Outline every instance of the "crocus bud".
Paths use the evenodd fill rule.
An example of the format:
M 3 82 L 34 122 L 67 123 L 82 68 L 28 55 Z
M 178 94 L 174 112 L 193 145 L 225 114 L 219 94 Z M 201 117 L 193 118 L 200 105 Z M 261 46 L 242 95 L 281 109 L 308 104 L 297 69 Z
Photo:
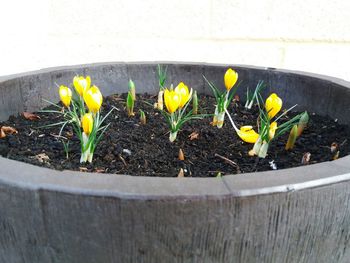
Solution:
M 98 87 L 96 86 L 92 86 L 91 88 L 85 91 L 83 96 L 84 98 L 84 100 L 89 110 L 93 113 L 94 113 L 98 112 L 102 104 L 103 98 L 101 93 Z
M 164 102 L 169 113 L 171 114 L 176 111 L 179 107 L 181 102 L 181 95 L 180 95 L 176 92 L 173 90 L 165 89 L 164 92 Z
M 85 78 L 82 76 L 75 76 L 73 79 L 73 84 L 77 93 L 82 97 L 83 97 L 84 92 L 89 89 L 91 84 L 91 80 L 90 76 L 86 76 L 86 78 Z
M 147 121 L 146 119 L 146 115 L 145 115 L 144 111 L 140 110 L 140 123 L 143 125 L 145 125 Z
M 175 88 L 175 92 L 179 95 L 181 100 L 179 106 L 179 108 L 183 108 L 184 106 L 189 100 L 191 96 L 191 92 L 190 94 L 188 87 L 182 82 L 180 82 L 178 86 Z
M 277 122 L 273 122 L 270 124 L 269 133 L 269 139 L 272 140 L 274 138 L 276 130 L 277 130 Z
M 282 100 L 278 97 L 276 93 L 272 93 L 266 100 L 265 104 L 265 108 L 267 112 L 270 119 L 272 118 L 281 110 L 282 106 Z
M 60 99 L 65 106 L 68 107 L 69 107 L 71 100 L 72 96 L 72 92 L 71 89 L 63 85 L 62 84 L 59 88 L 59 93 Z
M 87 113 L 83 115 L 82 120 L 82 127 L 84 132 L 87 136 L 92 132 L 93 128 L 93 118 L 92 113 Z
M 230 91 L 237 81 L 238 79 L 238 73 L 232 69 L 230 67 L 226 72 L 224 76 L 224 80 L 225 86 L 228 92 L 229 91 Z

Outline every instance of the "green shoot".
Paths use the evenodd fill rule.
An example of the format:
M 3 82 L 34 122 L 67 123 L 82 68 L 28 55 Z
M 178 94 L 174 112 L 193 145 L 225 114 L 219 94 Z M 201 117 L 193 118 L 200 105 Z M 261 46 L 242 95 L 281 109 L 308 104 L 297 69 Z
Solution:
M 147 119 L 146 121 L 146 116 L 144 111 L 140 109 L 139 112 L 140 110 L 140 122 L 142 125 L 146 125 Z
M 297 125 L 294 125 L 290 131 L 290 132 L 287 143 L 286 144 L 285 149 L 288 150 L 293 149 L 294 146 L 297 138 L 298 136 L 298 129 Z
M 157 67 L 158 78 L 159 82 L 159 86 L 160 90 L 163 90 L 165 88 L 165 84 L 167 77 L 167 67 L 163 67 L 162 65 L 158 64 Z
M 130 79 L 129 82 L 129 91 L 131 94 L 134 101 L 136 101 L 136 90 L 134 82 Z
M 133 96 L 130 90 L 128 93 L 126 105 L 128 116 L 130 117 L 135 115 L 134 110 L 134 101 Z
M 304 112 L 299 121 L 298 126 L 298 130 L 297 135 L 300 136 L 306 127 L 309 121 L 309 116 L 307 112 Z
M 65 142 L 63 139 L 62 142 L 65 154 L 67 161 L 69 158 L 69 141 Z
M 198 100 L 197 91 L 195 91 L 193 92 L 192 103 L 193 115 L 197 115 L 198 113 Z

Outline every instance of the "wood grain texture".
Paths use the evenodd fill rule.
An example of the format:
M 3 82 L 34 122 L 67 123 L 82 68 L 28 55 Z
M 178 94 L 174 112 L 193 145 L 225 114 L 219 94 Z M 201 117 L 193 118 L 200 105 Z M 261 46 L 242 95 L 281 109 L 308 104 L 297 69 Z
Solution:
M 286 193 L 245 197 L 206 198 L 193 200 L 176 198 L 168 200 L 142 200 L 83 196 L 47 191 L 25 191 L 18 189 L 0 187 L 0 231 L 0 262 L 9 263 L 36 262 L 88 263 L 113 262 L 306 262 L 350 262 L 350 182 L 316 188 Z

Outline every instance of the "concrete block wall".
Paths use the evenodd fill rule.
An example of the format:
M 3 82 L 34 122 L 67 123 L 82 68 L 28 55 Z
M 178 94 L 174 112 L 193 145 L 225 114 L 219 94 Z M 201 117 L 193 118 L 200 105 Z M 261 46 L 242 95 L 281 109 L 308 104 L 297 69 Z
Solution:
M 153 61 L 157 60 L 178 61 L 213 62 L 235 64 L 244 64 L 306 71 L 329 75 L 350 80 L 350 68 L 348 64 L 350 60 L 350 1 L 342 0 L 307 0 L 303 1 L 289 0 L 283 1 L 269 0 L 154 0 L 33 0 L 14 0 L 4 2 L 1 7 L 2 11 L 0 18 L 0 33 L 2 37 L 0 43 L 1 60 L 0 67 L 0 75 L 4 75 L 47 67 L 109 61 Z

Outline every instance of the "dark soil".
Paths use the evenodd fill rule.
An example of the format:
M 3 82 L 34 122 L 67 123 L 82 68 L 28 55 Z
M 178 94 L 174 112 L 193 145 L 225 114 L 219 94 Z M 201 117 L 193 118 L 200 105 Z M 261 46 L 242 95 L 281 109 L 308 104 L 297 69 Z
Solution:
M 211 117 L 185 124 L 174 143 L 170 143 L 168 137 L 168 128 L 166 122 L 160 113 L 144 102 L 154 103 L 156 98 L 145 94 L 136 101 L 135 109 L 136 115 L 132 119 L 127 116 L 125 108 L 125 95 L 113 95 L 105 99 L 102 108 L 102 115 L 106 114 L 114 105 L 117 109 L 108 118 L 106 123 L 112 123 L 95 151 L 93 164 L 80 164 L 80 147 L 79 140 L 72 133 L 70 128 L 64 129 L 63 136 L 71 137 L 69 147 L 69 156 L 67 160 L 62 142 L 56 138 L 60 127 L 38 128 L 45 125 L 60 121 L 61 116 L 51 113 L 37 113 L 42 119 L 34 121 L 28 120 L 21 116 L 15 117 L 11 116 L 8 121 L 0 124 L 4 126 L 11 126 L 18 130 L 18 134 L 8 135 L 0 141 L 0 154 L 8 158 L 54 169 L 62 170 L 67 169 L 94 172 L 125 174 L 141 176 L 160 176 L 173 177 L 178 176 L 180 169 L 183 168 L 185 176 L 200 177 L 211 177 L 221 175 L 271 170 L 270 162 L 274 161 L 278 170 L 302 165 L 303 155 L 308 152 L 311 154 L 309 164 L 332 160 L 339 149 L 339 157 L 350 154 L 350 130 L 348 126 L 338 124 L 336 120 L 310 113 L 310 121 L 308 127 L 297 141 L 293 150 L 288 151 L 284 149 L 288 134 L 279 138 L 271 143 L 266 159 L 248 156 L 248 151 L 252 149 L 253 145 L 242 142 L 235 133 L 227 117 L 223 128 L 219 129 L 210 125 Z M 244 125 L 255 125 L 258 113 L 257 107 L 247 112 L 239 102 L 232 105 L 230 109 L 233 118 L 239 126 Z M 202 113 L 212 113 L 214 109 L 214 98 L 201 96 L 200 107 Z M 147 125 L 141 125 L 139 121 L 139 108 L 145 111 L 147 118 Z M 184 161 L 178 160 L 179 148 L 183 150 L 185 157 Z M 335 152 L 331 152 L 331 143 L 336 143 L 339 147 Z M 197 133 L 199 137 L 190 139 L 191 133 Z M 284 119 L 292 117 L 297 113 L 292 113 Z

